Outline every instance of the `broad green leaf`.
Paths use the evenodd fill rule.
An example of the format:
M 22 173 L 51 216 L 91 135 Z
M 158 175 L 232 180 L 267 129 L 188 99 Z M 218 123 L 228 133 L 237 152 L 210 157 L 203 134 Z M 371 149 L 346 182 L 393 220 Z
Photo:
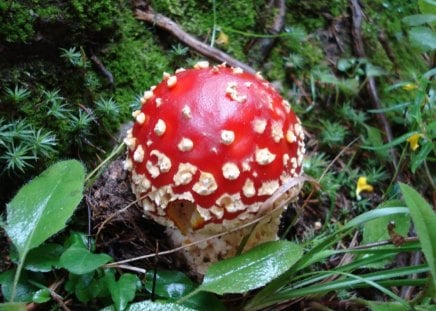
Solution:
M 69 278 L 65 285 L 65 289 L 69 292 L 74 294 L 80 302 L 87 302 L 97 297 L 108 297 L 110 294 L 107 288 L 105 277 L 96 278 L 96 274 L 93 270 L 93 272 L 86 274 L 79 275 L 70 273 Z
M 302 248 L 298 245 L 288 241 L 283 240 L 264 243 L 256 247 L 241 255 L 218 262 L 210 266 L 206 273 L 204 280 L 198 289 L 201 290 L 213 292 L 221 295 L 227 293 L 243 293 L 253 289 L 261 287 L 286 271 L 296 262 L 300 259 L 303 253 Z
M 427 27 L 417 26 L 419 27 L 414 27 L 409 30 L 409 37 L 411 41 L 424 51 L 427 51 L 436 49 L 436 34 L 431 28 Z
M 399 303 L 395 302 L 387 302 L 371 301 L 367 301 L 368 306 L 370 307 L 371 311 L 405 311 L 409 310 L 407 307 Z
M 172 311 L 197 311 L 197 310 L 186 307 L 185 306 L 173 303 L 168 303 L 161 301 L 156 301 L 146 300 L 148 301 L 144 301 L 131 304 L 126 310 L 127 311 L 167 311 L 171 310 Z M 115 311 L 116 309 L 112 306 L 99 310 L 102 311 Z
M 426 14 L 436 14 L 436 1 L 434 0 L 418 0 L 418 5 L 421 12 L 421 13 Z
M 436 15 L 434 14 L 416 14 L 418 15 L 413 15 L 405 17 L 402 21 L 409 26 L 416 26 L 423 25 L 428 23 L 429 24 L 436 22 Z
M 35 292 L 32 299 L 34 303 L 44 303 L 50 300 L 51 300 L 51 294 L 49 289 L 45 288 L 43 289 L 41 289 Z
M 16 285 L 14 301 L 19 302 L 28 302 L 32 301 L 32 297 L 37 288 L 29 283 L 27 277 L 27 273 L 22 273 Z M 14 276 L 16 272 L 14 268 L 14 270 L 9 270 L 0 274 L 0 278 L 1 290 L 2 294 L 6 301 L 11 301 L 12 295 L 14 291 Z
M 134 299 L 136 291 L 136 286 L 138 279 L 136 275 L 128 273 L 124 273 L 126 274 L 122 274 L 118 281 L 115 280 L 114 274 L 108 274 L 106 279 L 109 291 L 113 300 L 115 305 L 115 309 L 118 311 L 126 309 L 128 303 Z
M 36 178 L 21 188 L 17 194 L 7 206 L 7 219 L 5 229 L 12 242 L 18 250 L 20 261 L 24 259 L 29 250 L 39 246 L 50 237 L 64 228 L 67 220 L 71 217 L 75 209 L 81 200 L 83 189 L 85 173 L 83 165 L 79 162 L 75 160 L 69 160 L 56 163 L 48 168 Z
M 183 273 L 176 271 L 163 270 L 156 273 L 155 293 L 157 296 L 171 300 L 175 300 L 188 294 L 198 286 L 194 282 Z M 217 311 L 227 310 L 223 304 L 214 294 L 206 292 L 200 292 L 195 295 L 190 297 L 182 302 L 182 304 L 188 307 L 200 310 Z M 148 271 L 146 280 L 145 287 L 151 294 L 153 285 L 153 271 Z
M 87 249 L 73 245 L 65 251 L 62 255 L 60 259 L 60 266 L 75 274 L 85 274 L 90 272 L 96 269 L 112 260 L 112 258 L 108 255 L 103 253 L 101 254 L 94 254 L 88 251 Z
M 400 183 L 400 188 L 407 206 L 409 207 L 411 216 L 418 236 L 421 243 L 423 252 L 430 268 L 431 273 L 433 277 L 433 286 L 436 290 L 436 218 L 436 214 L 422 196 L 413 188 L 403 183 Z
M 53 243 L 47 243 L 40 246 L 30 251 L 27 256 L 25 262 L 25 269 L 28 270 L 38 272 L 47 272 L 59 266 L 59 259 L 64 249 L 62 245 L 57 244 Z
M 176 271 L 161 270 L 156 272 L 156 281 L 154 290 L 156 295 L 163 298 L 176 299 L 181 297 L 185 295 L 194 290 L 196 286 L 192 280 L 187 277 L 184 273 Z M 148 271 L 145 286 L 146 290 L 150 293 L 152 292 L 153 282 L 153 271 Z
M 25 311 L 27 310 L 26 305 L 25 303 L 0 303 L 0 311 Z
M 383 217 L 377 218 L 364 224 L 363 231 L 363 235 L 362 244 L 365 244 L 377 242 L 390 239 L 390 236 L 388 230 L 388 226 L 391 221 L 396 225 L 394 231 L 402 236 L 406 236 L 409 230 L 410 224 L 410 219 L 409 215 L 405 214 L 394 214 L 392 215 L 388 215 Z M 382 208 L 400 206 L 402 203 L 398 201 L 392 201 L 390 202 L 386 202 L 381 206 L 377 208 Z
M 394 232 L 404 237 L 407 236 L 410 226 L 410 216 L 407 214 L 394 214 L 392 215 L 388 215 L 383 217 L 377 218 L 364 224 L 362 231 L 363 231 L 362 244 L 366 244 L 373 243 L 385 240 L 389 240 L 391 238 L 389 234 L 388 225 L 391 223 L 395 224 Z M 375 262 L 365 267 L 374 268 L 382 268 L 391 261 L 389 259 L 385 259 Z M 383 203 L 378 209 L 389 207 L 393 207 L 402 205 L 402 202 L 394 200 Z M 385 248 L 391 246 L 382 246 L 378 248 Z M 362 257 L 366 257 L 370 255 L 368 254 Z M 392 254 L 392 258 L 393 258 L 395 254 Z

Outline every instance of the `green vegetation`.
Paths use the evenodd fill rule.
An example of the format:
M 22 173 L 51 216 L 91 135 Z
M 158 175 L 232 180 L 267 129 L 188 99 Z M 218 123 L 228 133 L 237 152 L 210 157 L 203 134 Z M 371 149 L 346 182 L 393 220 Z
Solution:
M 121 124 L 130 120 L 131 111 L 137 109 L 142 92 L 160 81 L 162 73 L 189 66 L 203 57 L 153 25 L 135 20 L 132 6 L 122 1 L 97 0 L 51 1 L 29 0 L 20 1 L 0 0 L 0 216 L 1 259 L 9 258 L 0 264 L 1 308 L 20 310 L 32 302 L 51 309 L 68 302 L 77 308 L 112 310 L 147 309 L 172 310 L 257 310 L 300 301 L 305 308 L 331 302 L 326 308 L 337 309 L 344 303 L 373 310 L 430 310 L 435 303 L 436 217 L 434 210 L 436 146 L 435 93 L 436 5 L 433 0 L 401 1 L 361 1 L 364 17 L 361 30 L 366 58 L 356 57 L 351 21 L 350 0 L 287 1 L 283 32 L 272 36 L 266 33 L 276 9 L 268 8 L 267 1 L 155 0 L 149 3 L 155 11 L 168 16 L 197 38 L 224 51 L 258 70 L 280 90 L 302 121 L 308 135 L 304 172 L 319 182 L 319 188 L 306 184 L 296 205 L 303 207 L 283 231 L 282 240 L 265 244 L 239 256 L 214 264 L 200 283 L 194 282 L 181 271 L 170 271 L 117 263 L 117 259 L 95 246 L 95 236 L 86 236 L 86 207 L 80 202 L 102 168 L 121 151 L 117 132 Z M 258 38 L 275 38 L 275 44 L 267 55 L 261 55 L 256 45 Z M 380 107 L 375 107 L 367 85 L 375 81 Z M 384 116 L 393 136 L 389 141 L 379 116 Z M 416 299 L 403 293 L 402 289 L 413 288 Z M 396 260 L 399 254 L 408 260 L 400 266 Z M 242 273 L 245 283 L 235 283 Z M 410 264 L 419 253 L 419 264 Z M 266 269 L 272 265 L 280 265 L 280 269 Z M 243 266 L 247 259 L 256 264 Z M 255 274 L 263 270 L 262 279 Z M 378 294 L 367 296 L 369 290 Z

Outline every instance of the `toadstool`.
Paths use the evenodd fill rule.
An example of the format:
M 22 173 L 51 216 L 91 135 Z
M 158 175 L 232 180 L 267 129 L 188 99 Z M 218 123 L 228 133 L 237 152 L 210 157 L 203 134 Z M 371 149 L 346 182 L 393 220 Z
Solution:
M 191 69 L 178 69 L 174 75 L 164 74 L 162 83 L 145 92 L 141 100 L 142 108 L 132 113 L 136 121 L 124 141 L 128 148 L 125 168 L 131 172 L 132 189 L 143 208 L 146 216 L 165 226 L 175 246 L 203 241 L 184 250 L 188 263 L 200 274 L 204 273 L 209 263 L 235 255 L 242 240 L 250 231 L 248 227 L 207 241 L 203 240 L 215 234 L 233 230 L 245 223 L 256 219 L 265 213 L 261 208 L 263 202 L 274 194 L 278 188 L 291 179 L 301 175 L 303 158 L 305 151 L 303 130 L 300 121 L 291 109 L 289 104 L 260 74 L 254 75 L 224 64 L 212 67 L 206 62 L 200 62 Z M 282 208 L 256 226 L 244 248 L 248 249 L 262 242 L 276 239 Z M 285 196 L 296 196 L 299 186 Z

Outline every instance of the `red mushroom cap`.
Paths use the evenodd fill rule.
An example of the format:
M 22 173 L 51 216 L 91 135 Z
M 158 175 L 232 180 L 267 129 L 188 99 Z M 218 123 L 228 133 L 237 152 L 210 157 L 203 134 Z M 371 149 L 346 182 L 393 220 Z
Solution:
M 176 225 L 182 232 L 203 227 L 208 224 L 247 218 L 257 212 L 261 204 L 289 179 L 300 175 L 303 157 L 305 151 L 303 130 L 297 117 L 292 111 L 288 102 L 284 100 L 273 87 L 260 76 L 244 72 L 239 68 L 229 68 L 224 65 L 209 67 L 207 62 L 200 62 L 191 70 L 180 69 L 173 75 L 164 74 L 163 82 L 144 93 L 141 110 L 133 112 L 136 122 L 124 141 L 129 148 L 125 168 L 132 171 L 132 189 L 141 201 L 147 214 L 160 223 L 166 225 Z

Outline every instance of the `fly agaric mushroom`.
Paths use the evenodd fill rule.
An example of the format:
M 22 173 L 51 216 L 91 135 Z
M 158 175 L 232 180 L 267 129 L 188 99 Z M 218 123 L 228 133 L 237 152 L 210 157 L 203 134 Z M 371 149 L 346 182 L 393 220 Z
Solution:
M 185 250 L 186 259 L 196 272 L 203 274 L 209 263 L 235 255 L 242 240 L 251 231 L 248 227 L 207 241 L 203 240 L 213 235 L 234 229 L 261 216 L 265 211 L 261 210 L 262 203 L 274 194 L 279 187 L 302 173 L 302 162 L 305 151 L 303 130 L 299 120 L 291 110 L 289 105 L 260 74 L 255 75 L 244 72 L 239 68 L 228 67 L 224 64 L 212 67 L 206 62 L 198 62 L 193 69 L 178 69 L 174 75 L 164 74 L 163 81 L 144 93 L 141 109 L 133 112 L 135 123 L 123 142 L 129 147 L 124 169 L 131 171 L 132 188 L 144 209 L 146 216 L 167 227 L 167 232 L 176 246 L 203 241 Z M 257 226 L 244 247 L 248 249 L 262 242 L 276 239 L 282 208 Z M 298 185 L 285 196 L 296 196 L 301 186 Z

